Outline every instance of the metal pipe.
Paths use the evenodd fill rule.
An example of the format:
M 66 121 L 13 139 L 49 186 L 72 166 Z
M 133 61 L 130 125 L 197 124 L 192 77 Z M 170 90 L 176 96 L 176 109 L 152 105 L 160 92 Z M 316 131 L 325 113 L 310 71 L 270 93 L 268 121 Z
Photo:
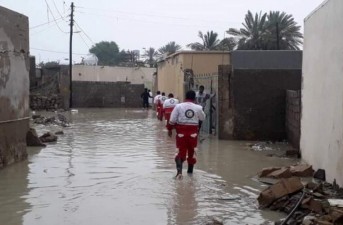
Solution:
M 30 119 L 30 117 L 23 117 L 25 118 L 20 118 L 12 120 L 2 121 L 0 121 L 0 124 L 8 123 L 20 121 Z

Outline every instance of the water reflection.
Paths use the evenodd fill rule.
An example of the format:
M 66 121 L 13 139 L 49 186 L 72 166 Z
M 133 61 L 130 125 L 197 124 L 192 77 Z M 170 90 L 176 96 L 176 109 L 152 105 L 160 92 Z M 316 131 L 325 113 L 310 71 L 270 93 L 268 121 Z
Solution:
M 174 139 L 168 138 L 163 124 L 155 119 L 153 111 L 113 109 L 80 109 L 78 114 L 72 114 L 73 125 L 65 129 L 57 144 L 53 144 L 30 156 L 28 163 L 19 163 L 0 171 L 1 202 L 0 219 L 14 225 L 56 225 L 133 224 L 149 225 L 154 224 L 201 224 L 210 217 L 215 216 L 220 218 L 228 224 L 261 224 L 268 221 L 270 214 L 262 215 L 256 206 L 255 197 L 261 187 L 249 178 L 259 168 L 270 163 L 269 159 L 247 151 L 243 142 L 225 142 L 207 139 L 200 147 L 198 155 L 198 162 L 193 176 L 186 175 L 182 181 L 172 179 L 176 173 L 174 161 L 175 147 Z M 222 200 L 226 194 L 236 194 L 240 198 L 232 200 Z M 39 131 L 59 129 L 56 127 L 39 127 Z

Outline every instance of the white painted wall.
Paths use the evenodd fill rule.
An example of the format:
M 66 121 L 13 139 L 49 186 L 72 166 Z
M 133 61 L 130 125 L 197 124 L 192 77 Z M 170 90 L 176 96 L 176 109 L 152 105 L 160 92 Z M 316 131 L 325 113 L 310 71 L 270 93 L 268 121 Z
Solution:
M 343 186 L 343 26 L 342 22 L 343 8 L 343 0 L 329 0 L 324 3 L 305 20 L 305 34 L 303 64 L 302 110 L 301 129 L 301 140 L 300 147 L 304 160 L 313 165 L 316 169 L 321 168 L 326 170 L 327 181 L 332 182 L 335 178 L 338 184 Z
M 127 81 L 133 84 L 144 84 L 146 88 L 152 89 L 153 81 L 153 75 L 156 70 L 155 68 L 135 67 L 121 67 L 99 66 L 75 65 L 73 68 L 73 81 L 91 81 L 110 82 Z

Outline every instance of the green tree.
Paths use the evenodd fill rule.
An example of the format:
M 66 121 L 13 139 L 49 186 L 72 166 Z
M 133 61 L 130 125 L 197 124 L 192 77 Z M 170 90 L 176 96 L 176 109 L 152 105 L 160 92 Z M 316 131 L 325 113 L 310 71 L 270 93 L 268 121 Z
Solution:
M 217 48 L 217 50 L 228 51 L 233 51 L 237 44 L 235 39 L 232 37 L 228 37 L 230 38 L 225 38 L 222 40 L 220 42 Z
M 303 44 L 303 34 L 300 32 L 301 28 L 294 20 L 293 16 L 285 13 L 286 12 L 275 11 L 271 11 L 267 16 L 267 24 L 266 45 L 267 49 L 274 50 L 280 49 L 281 50 L 300 50 L 299 46 Z
M 186 46 L 189 47 L 193 50 L 201 51 L 208 50 L 218 50 L 218 49 L 220 46 L 220 41 L 218 38 L 218 34 L 212 31 L 209 31 L 205 34 L 204 34 L 200 31 L 199 30 L 198 37 L 200 37 L 202 41 L 202 43 L 198 42 L 191 43 Z
M 161 54 L 165 54 L 169 55 L 173 54 L 178 51 L 182 49 L 182 47 L 174 42 L 175 41 L 172 41 L 170 42 L 158 49 L 158 52 Z
M 150 47 L 149 49 L 145 50 L 144 54 L 143 52 L 143 56 L 146 60 L 145 59 L 145 63 L 149 64 L 150 68 L 153 68 L 156 64 L 156 60 L 159 54 L 158 53 L 155 49 L 156 48 Z
M 267 14 L 257 13 L 256 12 L 255 17 L 251 12 L 249 10 L 245 17 L 245 22 L 242 24 L 244 28 L 238 29 L 231 28 L 226 32 L 229 34 L 239 39 L 237 45 L 238 43 L 237 49 L 250 50 L 260 50 L 264 48 L 265 43 L 264 41 L 266 33 L 267 21 Z
M 89 51 L 91 53 L 95 54 L 98 58 L 99 61 L 98 62 L 99 65 L 108 65 L 110 66 L 117 65 L 120 59 L 119 56 L 119 49 L 118 45 L 114 42 L 113 41 L 109 42 L 107 41 L 104 41 L 97 43 L 94 45 L 92 47 Z

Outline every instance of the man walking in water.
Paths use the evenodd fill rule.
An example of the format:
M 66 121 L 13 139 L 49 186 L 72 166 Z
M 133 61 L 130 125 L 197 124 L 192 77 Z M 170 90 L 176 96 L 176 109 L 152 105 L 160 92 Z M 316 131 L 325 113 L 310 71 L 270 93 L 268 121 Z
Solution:
M 162 96 L 161 97 L 161 92 L 159 91 L 157 91 L 156 96 L 154 98 L 154 104 L 156 111 L 157 118 L 159 118 L 159 113 L 160 109 L 162 106 L 160 99 Z
M 178 152 L 175 158 L 177 173 L 176 178 L 181 179 L 182 177 L 182 165 L 187 157 L 188 167 L 187 173 L 193 173 L 194 164 L 196 163 L 196 159 L 194 155 L 195 154 L 194 150 L 197 146 L 198 133 L 199 127 L 199 121 L 203 121 L 205 118 L 205 114 L 201 106 L 194 103 L 196 94 L 193 90 L 186 92 L 186 101 L 175 106 L 174 110 L 172 111 L 169 123 L 167 127 L 168 129 L 168 134 L 171 138 L 172 134 L 172 129 L 175 128 L 176 130 L 176 145 L 178 149 Z
M 167 126 L 168 126 L 170 118 L 170 116 L 174 108 L 179 102 L 179 100 L 174 98 L 174 96 L 171 92 L 168 96 L 168 97 L 167 101 L 166 99 L 163 105 L 163 111 L 164 117 L 166 121 Z
M 147 87 L 146 89 L 145 87 L 143 94 L 142 92 L 141 97 L 143 100 L 143 108 L 149 109 L 149 98 L 153 98 L 152 97 L 148 91 Z

